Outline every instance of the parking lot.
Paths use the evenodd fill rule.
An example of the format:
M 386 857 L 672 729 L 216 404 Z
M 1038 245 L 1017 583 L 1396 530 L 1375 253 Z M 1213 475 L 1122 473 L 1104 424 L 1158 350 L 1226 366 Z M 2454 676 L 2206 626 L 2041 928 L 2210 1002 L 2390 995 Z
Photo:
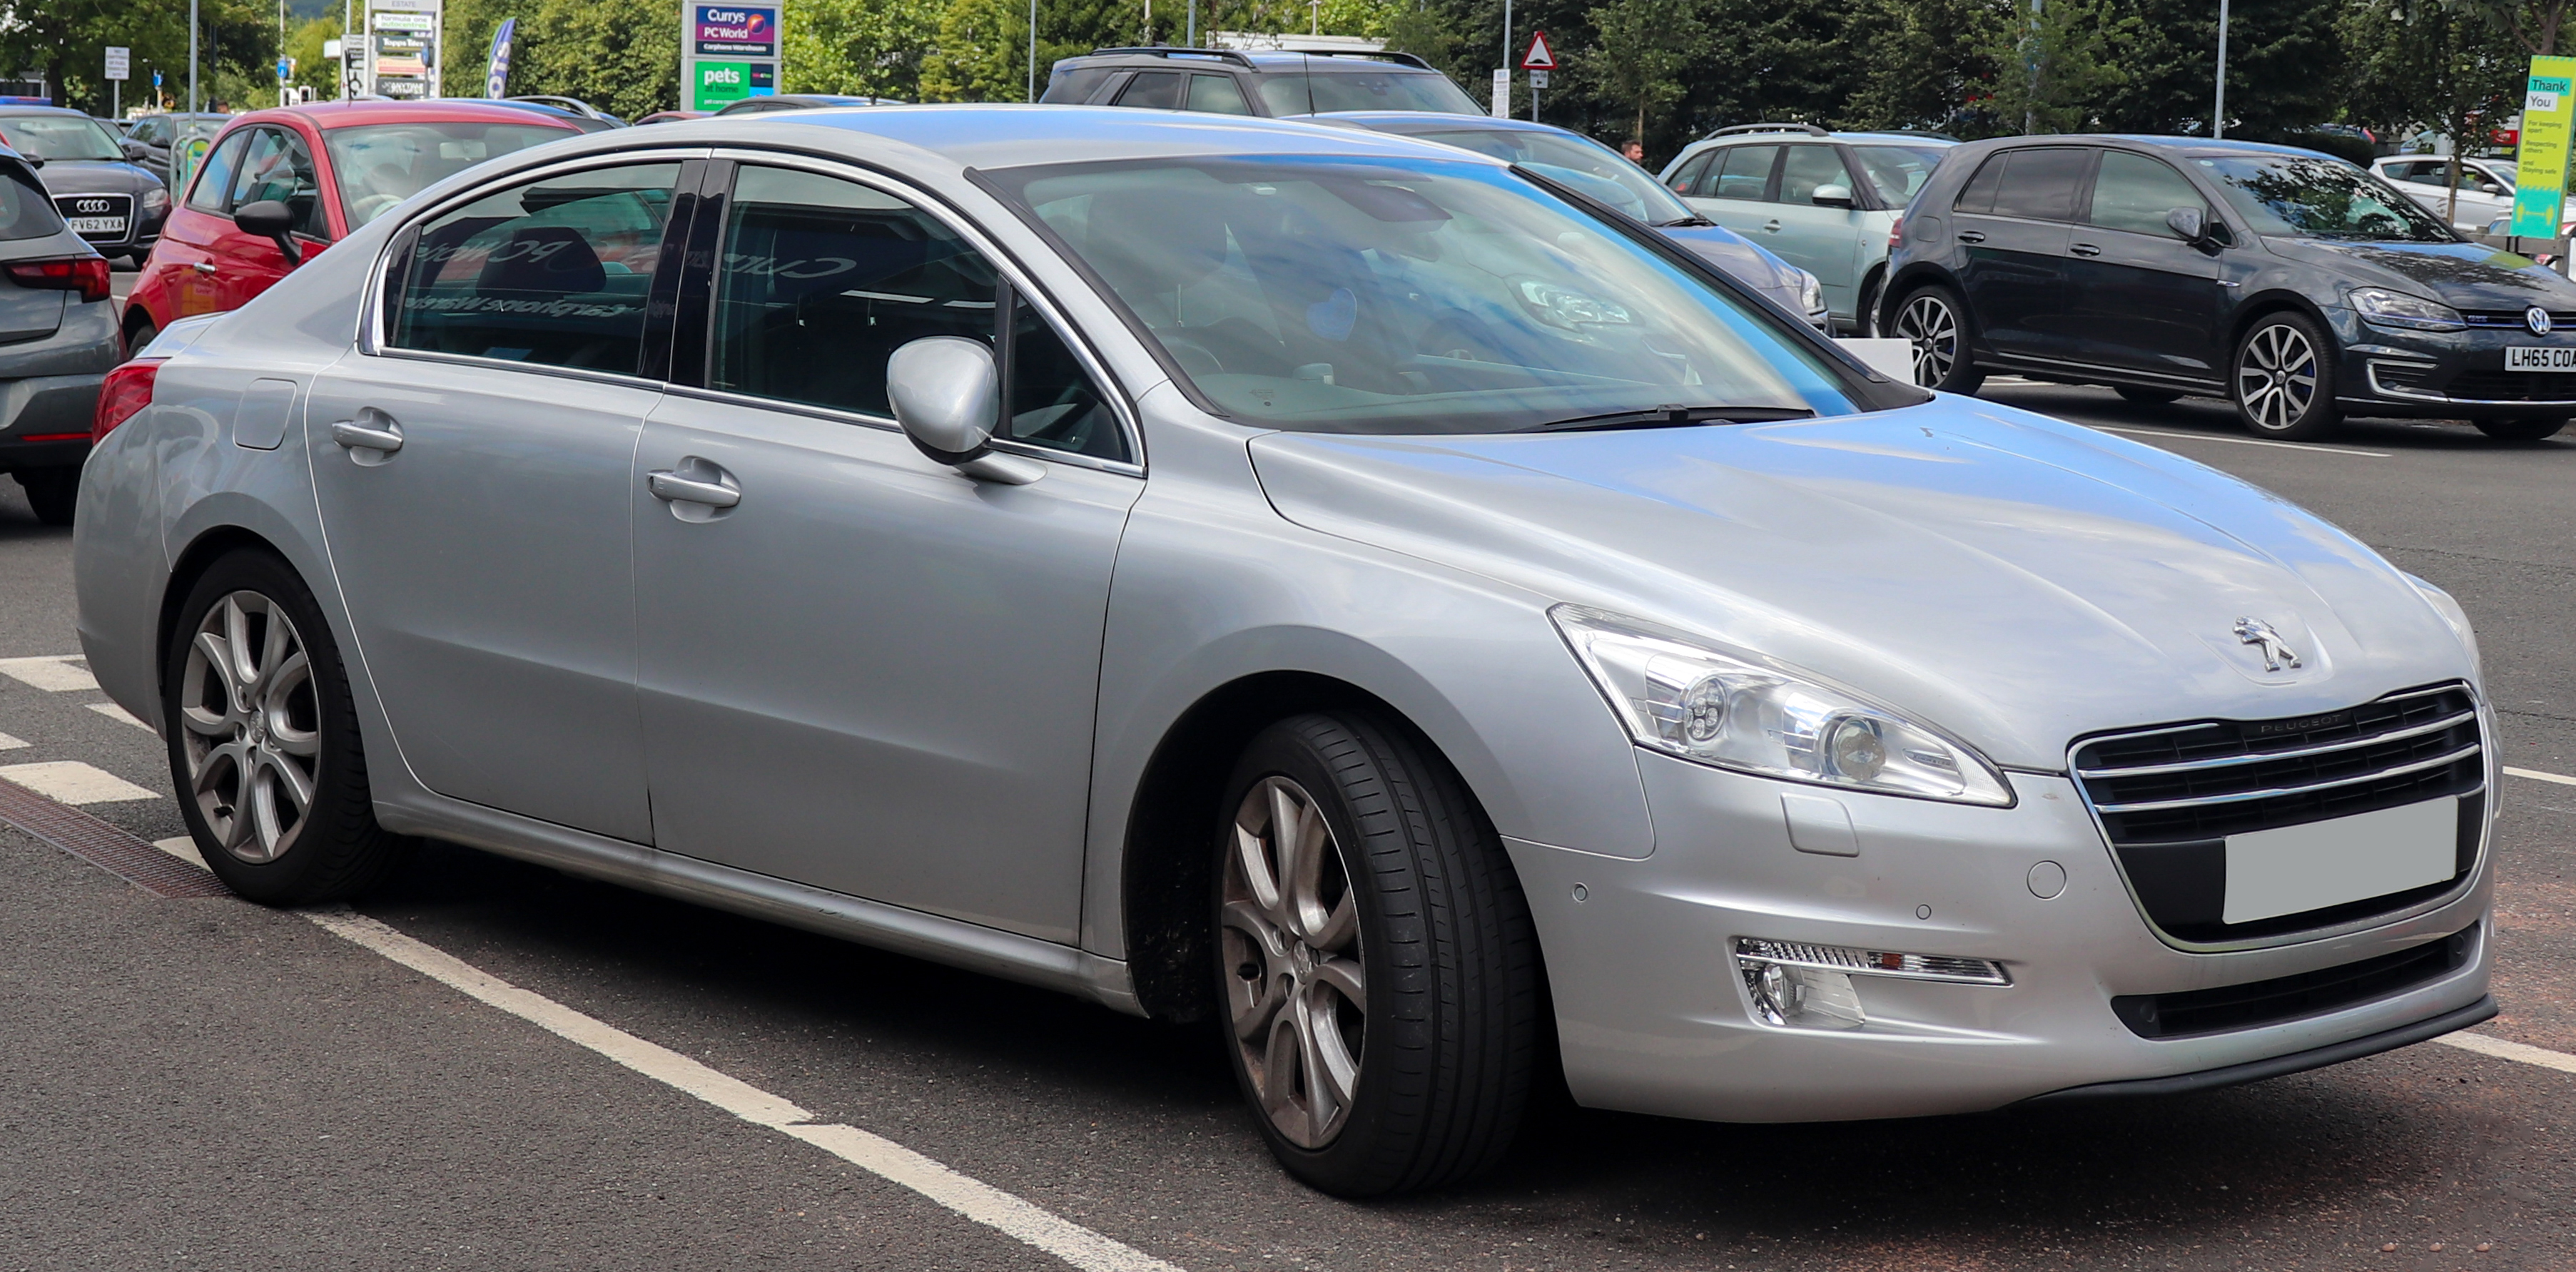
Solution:
M 1550 1107 L 1501 1172 L 1462 1189 L 1369 1206 L 1324 1198 L 1279 1173 L 1250 1122 L 1213 1030 L 1149 1024 L 1055 995 L 437 845 L 353 915 L 280 913 L 221 897 L 163 899 L 16 829 L 0 828 L 0 989 L 12 1028 L 0 1033 L 0 1267 L 1031 1268 L 1281 1268 L 2568 1268 L 2576 1257 L 2576 796 L 2575 439 L 2505 447 L 2459 425 L 2357 421 L 2331 446 L 2248 439 L 2221 403 L 2134 406 L 2104 391 L 1996 378 L 1982 396 L 2104 428 L 2226 470 L 2325 516 L 2459 598 L 2477 624 L 2504 748 L 2495 1019 L 2473 1033 L 2521 1048 L 2434 1043 L 2246 1087 L 2165 1100 L 1903 1122 L 1729 1127 Z M 182 836 L 160 740 L 89 687 L 76 657 L 69 532 L 38 527 L 9 483 L 0 488 L 0 776 L 52 793 L 142 842 Z M 749 1113 L 762 1093 L 797 1107 L 795 1118 Z

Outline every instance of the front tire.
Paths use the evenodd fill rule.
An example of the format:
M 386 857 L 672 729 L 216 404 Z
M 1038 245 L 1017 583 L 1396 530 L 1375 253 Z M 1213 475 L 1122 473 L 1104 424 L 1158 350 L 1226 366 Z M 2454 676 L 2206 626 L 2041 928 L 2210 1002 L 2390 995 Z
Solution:
M 333 638 L 307 587 L 281 560 L 262 552 L 238 551 L 219 559 L 197 580 L 179 610 L 163 666 L 165 734 L 182 816 L 206 865 L 237 895 L 266 904 L 293 907 L 349 898 L 379 883 L 407 860 L 413 842 L 384 830 L 375 820 L 351 693 Z
M 2535 442 L 2557 435 L 2568 422 L 2565 418 L 2542 418 L 2538 419 L 2479 419 L 2471 421 L 2481 432 L 2496 440 L 2514 442 Z
M 2335 403 L 2334 345 L 2324 332 L 2303 315 L 2281 312 L 2258 321 L 2239 342 L 2231 369 L 2231 397 L 2246 428 L 2258 436 L 2288 440 L 2316 440 L 2331 436 L 2341 424 L 2341 414 Z
M 1290 1174 L 1329 1194 L 1364 1197 L 1452 1184 L 1491 1167 L 1510 1147 L 1528 1100 L 1540 1026 L 1537 946 L 1525 900 L 1497 838 L 1453 772 L 1411 736 L 1369 717 L 1338 713 L 1295 716 L 1266 728 L 1247 748 L 1228 783 L 1217 840 L 1216 969 L 1228 1054 L 1268 1146 Z
M 56 467 L 18 471 L 15 476 L 37 520 L 44 525 L 60 527 L 70 526 L 74 523 L 81 470 L 75 467 Z
M 1974 394 L 1986 378 L 1970 362 L 1966 307 L 1954 291 L 1937 285 L 1920 288 L 1908 294 L 1897 308 L 1893 335 L 1911 342 L 1915 385 L 1928 389 L 1963 394 Z

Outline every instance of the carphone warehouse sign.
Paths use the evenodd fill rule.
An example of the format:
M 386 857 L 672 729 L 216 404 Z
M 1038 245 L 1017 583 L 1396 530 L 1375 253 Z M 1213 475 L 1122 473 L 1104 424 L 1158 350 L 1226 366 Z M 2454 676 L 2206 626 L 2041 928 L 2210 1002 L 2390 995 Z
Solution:
M 692 0 L 682 6 L 683 81 L 687 109 L 713 111 L 742 98 L 776 93 L 781 50 L 782 5 L 703 4 Z

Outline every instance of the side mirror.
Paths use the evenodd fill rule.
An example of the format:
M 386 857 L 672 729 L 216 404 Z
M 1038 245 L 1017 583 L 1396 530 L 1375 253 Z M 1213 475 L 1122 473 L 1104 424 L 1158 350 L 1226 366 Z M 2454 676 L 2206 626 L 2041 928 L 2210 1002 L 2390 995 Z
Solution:
M 302 254 L 300 247 L 293 239 L 292 231 L 299 218 L 283 201 L 263 200 L 240 206 L 234 213 L 235 224 L 244 232 L 274 241 L 290 267 L 300 265 Z
M 137 162 L 148 156 L 148 148 L 141 142 L 129 138 L 120 142 L 120 148 L 128 162 Z
M 992 432 L 1000 417 L 1001 397 L 999 374 L 992 349 L 981 342 L 957 336 L 932 336 L 914 340 L 896 349 L 887 364 L 887 393 L 894 415 L 912 442 L 925 456 L 977 479 L 1022 486 L 1042 478 L 1045 468 L 1029 461 L 991 453 Z
M 1829 184 L 1816 187 L 1811 194 L 1811 203 L 1818 206 L 1837 207 L 1847 209 L 1853 207 L 1853 196 L 1850 187 L 1837 184 Z
M 2481 183 L 2479 188 L 2481 193 L 2492 196 L 2500 195 L 2504 193 L 2503 187 L 2493 182 Z
M 2203 241 L 2206 229 L 2201 210 L 2193 208 L 2175 208 L 2166 213 L 2165 224 L 2174 234 L 2185 242 L 2197 245 Z

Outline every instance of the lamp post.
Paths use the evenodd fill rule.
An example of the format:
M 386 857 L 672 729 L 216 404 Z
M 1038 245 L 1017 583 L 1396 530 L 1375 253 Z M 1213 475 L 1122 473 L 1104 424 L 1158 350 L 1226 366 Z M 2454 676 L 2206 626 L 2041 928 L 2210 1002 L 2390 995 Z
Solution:
M 189 11 L 189 114 L 200 112 L 198 80 L 198 29 L 199 7 L 198 0 L 190 0 Z
M 1029 0 L 1028 34 L 1027 101 L 1034 103 L 1036 99 L 1035 87 L 1035 64 L 1037 45 L 1037 0 Z
M 2215 97 L 2213 115 L 2213 139 L 2222 138 L 2224 130 L 2225 86 L 2229 16 L 2229 0 L 2220 0 L 2217 44 Z

